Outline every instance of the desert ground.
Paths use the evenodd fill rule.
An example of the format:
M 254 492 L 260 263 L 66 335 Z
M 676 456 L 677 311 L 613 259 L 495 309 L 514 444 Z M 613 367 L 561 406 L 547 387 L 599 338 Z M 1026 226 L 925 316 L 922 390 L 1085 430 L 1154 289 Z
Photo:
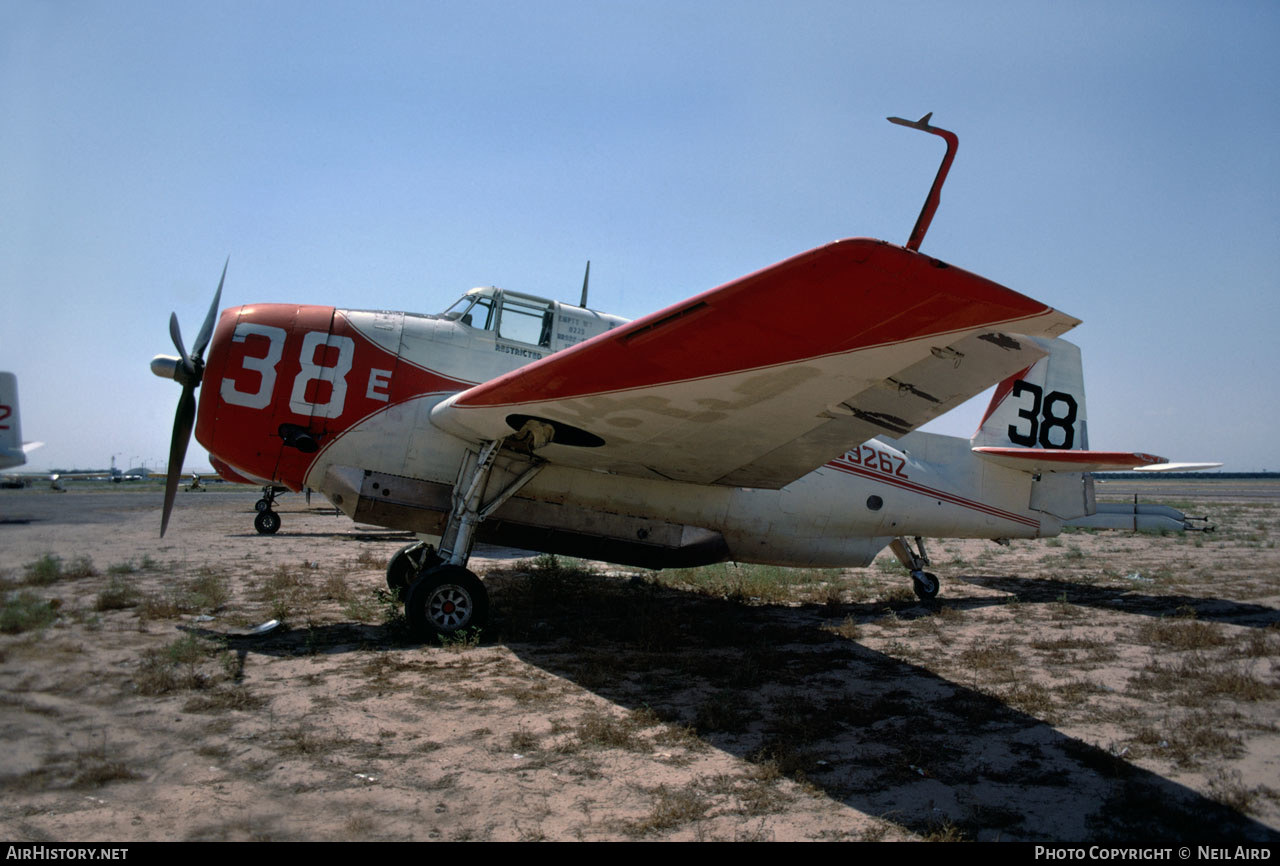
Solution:
M 1181 535 L 1078 532 L 1035 542 L 936 541 L 929 546 L 943 594 L 929 606 L 916 601 L 902 568 L 885 552 L 872 568 L 839 572 L 728 566 L 651 573 L 483 547 L 471 565 L 489 584 L 495 612 L 486 631 L 439 646 L 413 643 L 384 587 L 384 562 L 411 537 L 365 526 L 292 494 L 278 503 L 284 528 L 269 538 L 252 530 L 254 491 L 242 487 L 181 494 L 166 538 L 159 538 L 160 491 L 152 486 L 74 484 L 64 495 L 41 489 L 0 491 L 0 731 L 0 838 L 47 843 L 168 840 L 1000 840 L 1169 845 L 1191 841 L 1275 845 L 1280 833 L 1280 482 L 1143 482 L 1141 497 L 1211 516 L 1216 532 Z M 1102 493 L 1121 500 L 1133 490 L 1111 482 Z M 282 625 L 256 637 L 252 627 L 274 618 Z

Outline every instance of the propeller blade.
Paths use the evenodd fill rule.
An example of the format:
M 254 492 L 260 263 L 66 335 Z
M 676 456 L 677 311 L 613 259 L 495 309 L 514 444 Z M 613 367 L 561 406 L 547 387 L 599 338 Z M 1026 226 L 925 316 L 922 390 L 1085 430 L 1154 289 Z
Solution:
M 192 386 L 188 385 L 183 388 L 175 417 L 167 473 L 162 515 L 161 538 L 165 534 L 180 478 L 182 467 L 195 419 L 196 405 Z
M 171 338 L 179 353 L 184 370 L 190 374 L 194 374 L 194 367 L 184 345 L 181 334 L 178 319 L 175 313 L 171 313 L 170 324 L 170 332 Z
M 165 534 L 173 506 L 183 464 L 196 418 L 196 402 L 193 391 L 200 385 L 203 371 L 203 354 L 212 336 L 229 261 L 228 256 L 213 300 L 193 346 L 194 354 L 188 354 L 183 342 L 176 313 L 170 315 L 170 336 L 181 357 L 176 361 L 160 358 L 160 371 L 156 370 L 157 360 L 152 361 L 152 370 L 162 375 L 172 367 L 172 377 L 182 385 L 182 391 L 176 413 L 171 439 L 162 514 L 161 537 Z
M 193 346 L 193 354 L 195 358 L 201 359 L 211 337 L 216 320 L 220 300 L 229 260 L 228 256 L 213 300 Z

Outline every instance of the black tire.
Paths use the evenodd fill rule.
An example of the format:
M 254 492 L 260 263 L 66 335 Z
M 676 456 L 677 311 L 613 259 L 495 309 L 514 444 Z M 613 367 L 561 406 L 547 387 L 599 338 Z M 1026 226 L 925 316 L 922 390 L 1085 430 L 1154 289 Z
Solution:
M 255 511 L 260 513 L 271 509 L 271 502 L 265 498 L 260 498 L 255 504 Z
M 456 565 L 442 565 L 422 573 L 421 578 L 410 586 L 405 606 L 407 623 L 411 634 L 417 639 L 425 640 L 483 628 L 487 621 L 489 606 L 487 591 L 481 581 L 467 569 Z
M 280 528 L 281 524 L 281 520 L 279 516 L 276 512 L 270 510 L 266 510 L 258 513 L 254 521 L 254 525 L 258 533 L 266 535 L 275 534 Z
M 429 549 L 423 560 L 421 569 L 415 569 L 408 553 L 419 544 L 415 543 L 407 545 L 396 552 L 389 560 L 386 570 L 386 581 L 388 588 L 393 592 L 399 592 L 401 598 L 405 598 L 405 592 L 411 584 L 417 579 L 417 575 L 441 564 L 442 561 L 434 549 Z
M 914 592 L 921 601 L 929 602 L 936 598 L 940 589 L 940 580 L 935 574 L 927 572 L 916 572 L 912 577 Z

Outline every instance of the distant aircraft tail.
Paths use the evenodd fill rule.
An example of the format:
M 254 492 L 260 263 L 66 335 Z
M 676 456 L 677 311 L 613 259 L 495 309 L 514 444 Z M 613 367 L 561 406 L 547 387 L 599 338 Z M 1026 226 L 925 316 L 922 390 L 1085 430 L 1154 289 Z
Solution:
M 22 441 L 19 412 L 16 377 L 13 373 L 0 372 L 0 468 L 4 468 L 22 465 L 25 461 L 25 450 Z

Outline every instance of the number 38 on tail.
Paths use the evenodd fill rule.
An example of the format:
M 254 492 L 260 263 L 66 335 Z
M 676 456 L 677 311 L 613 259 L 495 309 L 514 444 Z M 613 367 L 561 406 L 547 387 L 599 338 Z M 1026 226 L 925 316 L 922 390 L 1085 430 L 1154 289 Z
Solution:
M 631 322 L 586 308 L 586 284 L 579 306 L 494 288 L 473 289 L 440 315 L 255 303 L 218 312 L 222 283 L 189 353 L 174 317 L 169 325 L 179 356 L 157 356 L 151 369 L 181 384 L 162 522 L 165 531 L 191 430 L 224 476 L 298 490 L 314 488 L 355 520 L 418 533 L 421 541 L 398 552 L 388 564 L 388 582 L 403 593 L 409 625 L 423 637 L 481 626 L 489 611 L 487 591 L 467 565 L 476 540 L 652 568 L 732 561 L 820 567 L 864 567 L 886 546 L 899 558 L 922 600 L 938 594 L 923 539 L 942 537 L 1005 539 L 1056 536 L 1066 525 L 1183 527 L 1182 516 L 1168 509 L 1112 515 L 1095 504 L 1092 470 L 1204 467 L 1219 464 L 1172 464 L 1144 452 L 1090 451 L 1079 350 L 1059 336 L 1080 322 L 1052 307 L 918 251 L 956 147 L 955 137 L 925 119 L 895 122 L 946 138 L 947 154 L 907 245 L 856 237 L 821 246 Z M 970 440 L 920 432 L 918 426 L 997 384 L 981 426 Z M 268 509 L 259 515 L 260 530 L 275 531 L 280 520 Z

